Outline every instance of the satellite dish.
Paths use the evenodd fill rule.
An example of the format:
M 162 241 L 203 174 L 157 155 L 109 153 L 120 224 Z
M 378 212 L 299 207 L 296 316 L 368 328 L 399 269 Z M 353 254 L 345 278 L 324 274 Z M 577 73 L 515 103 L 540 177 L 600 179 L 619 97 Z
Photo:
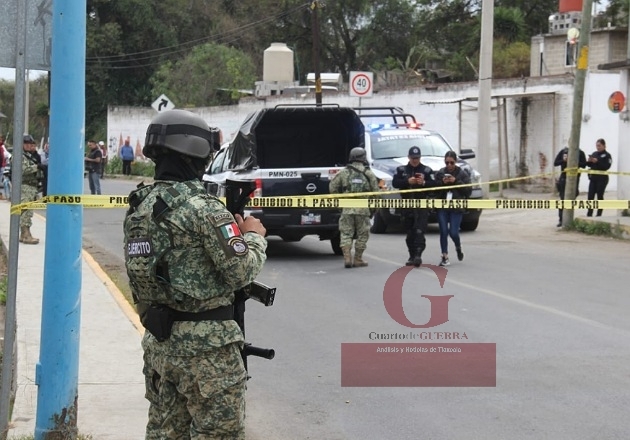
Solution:
M 580 34 L 578 29 L 576 28 L 570 28 L 567 32 L 567 40 L 568 40 L 570 44 L 574 44 L 577 42 L 579 35 Z

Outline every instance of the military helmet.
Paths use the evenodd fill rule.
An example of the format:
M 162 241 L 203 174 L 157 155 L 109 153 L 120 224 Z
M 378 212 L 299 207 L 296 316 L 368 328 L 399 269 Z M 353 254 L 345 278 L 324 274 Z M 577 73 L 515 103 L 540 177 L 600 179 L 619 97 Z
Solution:
M 211 143 L 213 142 L 214 136 L 207 123 L 199 116 L 191 112 L 183 110 L 171 110 L 160 113 L 153 118 L 147 130 L 143 152 L 144 156 L 154 159 L 164 150 L 168 150 L 198 159 L 207 159 L 212 151 Z
M 36 143 L 33 137 L 29 134 L 24 134 L 23 139 L 23 144 L 36 144 Z
M 366 160 L 366 153 L 364 148 L 358 147 L 354 147 L 350 152 L 349 156 L 349 160 L 350 162 L 357 161 L 365 162 Z

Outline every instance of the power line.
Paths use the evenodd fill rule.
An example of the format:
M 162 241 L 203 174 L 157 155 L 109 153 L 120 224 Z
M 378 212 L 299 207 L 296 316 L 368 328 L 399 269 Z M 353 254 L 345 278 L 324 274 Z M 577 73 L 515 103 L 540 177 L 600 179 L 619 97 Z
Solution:
M 186 52 L 192 47 L 208 41 L 214 41 L 218 43 L 231 43 L 240 40 L 243 36 L 243 31 L 260 26 L 274 20 L 286 17 L 308 6 L 308 4 L 304 4 L 273 16 L 267 17 L 223 33 L 221 33 L 171 46 L 132 53 L 119 55 L 91 57 L 86 58 L 86 63 L 90 65 L 100 64 L 106 62 L 111 65 L 107 66 L 99 66 L 106 69 L 123 69 L 145 67 L 152 66 L 160 63 L 165 56 L 173 55 Z M 150 63 L 118 66 L 110 64 L 118 63 L 124 64 L 153 59 L 157 60 Z M 147 55 L 138 57 L 136 55 Z M 236 35 L 236 38 L 229 38 Z

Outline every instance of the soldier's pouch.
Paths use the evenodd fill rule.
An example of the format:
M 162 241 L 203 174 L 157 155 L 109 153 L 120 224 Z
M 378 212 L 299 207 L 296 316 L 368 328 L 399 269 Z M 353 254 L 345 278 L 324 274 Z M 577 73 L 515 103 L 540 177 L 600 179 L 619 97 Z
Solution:
M 151 333 L 159 342 L 163 342 L 169 339 L 174 321 L 174 314 L 173 310 L 165 306 L 148 306 L 145 312 L 140 317 L 141 322 L 145 329 Z

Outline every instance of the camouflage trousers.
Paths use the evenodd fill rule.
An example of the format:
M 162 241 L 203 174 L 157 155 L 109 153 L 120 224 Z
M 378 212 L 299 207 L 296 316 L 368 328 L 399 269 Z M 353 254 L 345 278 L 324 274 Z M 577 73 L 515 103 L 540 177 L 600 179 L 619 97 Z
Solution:
M 365 215 L 351 214 L 344 214 L 342 213 L 339 220 L 340 242 L 340 247 L 351 247 L 352 245 L 353 239 L 356 239 L 355 245 L 355 249 L 366 249 L 369 237 L 370 223 L 370 217 Z
M 37 200 L 37 188 L 33 186 L 29 185 L 21 185 L 21 203 L 29 202 Z M 21 212 L 20 221 L 20 227 L 32 227 L 33 210 L 25 210 Z
M 237 440 L 246 438 L 244 430 L 246 374 L 241 357 L 238 342 L 211 350 L 200 356 L 175 356 L 144 351 L 144 371 L 146 386 L 146 397 L 150 403 L 149 414 L 145 439 L 150 440 Z

